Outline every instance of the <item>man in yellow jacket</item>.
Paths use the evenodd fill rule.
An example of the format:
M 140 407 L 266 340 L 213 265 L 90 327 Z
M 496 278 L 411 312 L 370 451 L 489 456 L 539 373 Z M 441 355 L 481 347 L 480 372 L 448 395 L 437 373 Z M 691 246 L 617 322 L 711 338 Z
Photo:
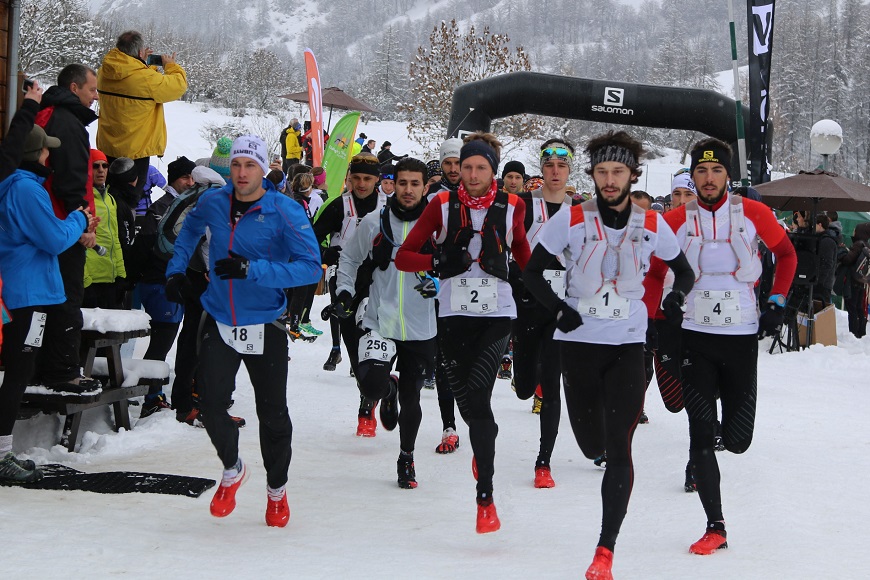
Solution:
M 281 145 L 282 157 L 282 168 L 284 173 L 289 173 L 290 167 L 299 163 L 302 156 L 302 147 L 300 143 L 301 125 L 297 118 L 293 118 L 282 132 L 279 139 Z
M 124 32 L 118 37 L 115 48 L 111 49 L 104 58 L 97 76 L 97 87 L 100 94 L 100 115 L 96 140 L 98 149 L 104 152 L 110 162 L 119 157 L 128 157 L 134 160 L 138 177 L 138 188 L 140 195 L 147 178 L 151 155 L 162 156 L 165 150 L 167 138 L 163 104 L 181 98 L 187 89 L 186 72 L 175 60 L 175 53 L 168 55 L 153 55 L 151 49 L 146 47 L 141 34 L 133 30 Z M 163 75 L 157 70 L 160 65 L 163 69 Z M 148 61 L 154 62 L 150 67 Z

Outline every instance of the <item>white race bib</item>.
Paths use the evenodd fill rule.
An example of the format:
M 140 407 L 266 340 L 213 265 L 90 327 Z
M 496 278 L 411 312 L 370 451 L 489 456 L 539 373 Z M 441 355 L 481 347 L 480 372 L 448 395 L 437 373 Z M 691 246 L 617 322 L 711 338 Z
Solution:
M 25 345 L 38 348 L 42 346 L 44 330 L 46 322 L 47 314 L 36 311 L 33 312 L 31 324 L 27 335 L 24 342 Z
M 265 325 L 261 324 L 244 326 L 229 326 L 216 321 L 218 330 L 223 341 L 229 346 L 241 354 L 248 354 L 259 355 L 263 354 L 264 342 Z
M 694 323 L 705 326 L 727 327 L 741 323 L 739 291 L 735 290 L 703 290 L 695 292 L 694 305 Z
M 564 299 L 566 296 L 566 271 L 562 270 L 544 270 L 543 274 L 544 278 L 551 287 L 553 291 L 560 299 Z
M 584 317 L 591 317 L 600 319 L 617 320 L 625 320 L 629 318 L 630 300 L 619 296 L 611 283 L 605 283 L 599 291 L 593 296 L 589 298 L 580 298 L 578 301 L 578 312 Z
M 389 362 L 396 356 L 396 346 L 394 340 L 383 338 L 375 330 L 371 330 L 360 338 L 359 343 L 359 361 L 371 360 Z
M 478 314 L 487 314 L 498 310 L 498 279 L 489 277 L 479 278 L 473 278 L 453 277 L 451 281 L 451 309 L 455 312 L 466 312 Z

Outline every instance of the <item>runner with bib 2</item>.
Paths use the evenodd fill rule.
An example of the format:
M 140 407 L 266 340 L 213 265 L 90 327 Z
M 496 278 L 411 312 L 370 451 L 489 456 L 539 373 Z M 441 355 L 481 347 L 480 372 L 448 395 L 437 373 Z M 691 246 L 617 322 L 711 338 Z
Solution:
M 509 282 L 509 252 L 521 267 L 525 265 L 530 252 L 523 225 L 525 206 L 517 196 L 498 189 L 496 179 L 501 145 L 492 134 L 477 133 L 467 136 L 460 152 L 460 184 L 457 191 L 442 191 L 433 197 L 397 253 L 395 267 L 404 272 L 434 271 L 442 282 L 439 296 L 438 341 L 448 380 L 462 417 L 468 425 L 477 473 L 477 533 L 495 532 L 501 526 L 492 500 L 495 447 L 498 429 L 491 407 L 491 396 L 499 365 L 510 337 L 512 319 L 516 317 L 516 307 Z M 434 238 L 436 247 L 433 255 L 420 250 Z

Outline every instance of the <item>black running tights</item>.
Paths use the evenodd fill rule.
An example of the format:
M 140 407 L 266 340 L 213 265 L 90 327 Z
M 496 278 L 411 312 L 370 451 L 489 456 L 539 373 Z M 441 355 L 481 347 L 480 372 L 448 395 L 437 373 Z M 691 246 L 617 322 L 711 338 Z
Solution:
M 493 486 L 495 443 L 498 431 L 491 407 L 491 397 L 498 369 L 511 332 L 511 320 L 506 317 L 449 316 L 438 318 L 438 340 L 443 359 L 445 374 L 452 390 L 461 416 L 469 427 L 469 435 L 478 470 L 477 492 L 479 498 L 488 497 L 492 492 Z
M 553 339 L 555 319 L 545 320 L 535 310 L 519 308 L 517 319 L 513 321 L 513 362 L 514 382 L 517 396 L 522 400 L 528 400 L 534 393 L 538 385 L 541 384 L 542 403 L 540 415 L 540 429 L 541 433 L 539 452 L 536 464 L 549 466 L 553 448 L 557 437 L 561 413 L 561 370 L 559 345 Z
M 598 545 L 612 551 L 627 510 L 634 477 L 631 449 L 632 440 L 643 406 L 646 386 L 642 344 L 606 345 L 565 341 L 561 343 L 562 370 L 564 378 L 566 408 L 575 437 L 586 458 L 593 459 L 607 452 L 606 470 L 602 482 L 602 528 Z
M 720 485 L 720 472 L 714 450 L 716 423 L 716 397 L 718 392 L 721 401 L 723 442 L 727 450 L 737 454 L 745 452 L 749 447 L 753 438 L 757 393 L 757 363 L 758 343 L 756 335 L 720 335 L 683 330 L 683 347 L 682 388 L 689 420 L 690 442 L 690 461 L 700 498 L 709 522 L 723 520 Z

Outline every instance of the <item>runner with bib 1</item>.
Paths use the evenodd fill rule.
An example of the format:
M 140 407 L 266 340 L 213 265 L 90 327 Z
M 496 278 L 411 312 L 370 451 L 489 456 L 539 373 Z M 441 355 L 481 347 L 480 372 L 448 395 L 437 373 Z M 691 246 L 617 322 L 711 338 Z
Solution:
M 578 301 L 578 312 L 583 316 L 587 316 L 600 319 L 613 320 L 625 320 L 629 318 L 630 304 L 630 300 L 622 297 L 618 295 L 611 281 L 603 285 L 596 294 L 589 298 L 580 298 Z
M 498 310 L 498 294 L 497 279 L 487 277 L 480 278 L 452 278 L 451 310 L 458 312 L 467 312 L 481 314 L 492 312 Z
M 701 325 L 722 327 L 735 325 L 741 322 L 739 292 L 732 290 L 701 290 L 696 292 L 694 303 L 695 309 L 694 322 Z
M 260 324 L 244 326 L 229 326 L 216 321 L 219 333 L 225 344 L 241 354 L 254 354 L 258 355 L 263 354 L 264 336 L 264 324 Z

